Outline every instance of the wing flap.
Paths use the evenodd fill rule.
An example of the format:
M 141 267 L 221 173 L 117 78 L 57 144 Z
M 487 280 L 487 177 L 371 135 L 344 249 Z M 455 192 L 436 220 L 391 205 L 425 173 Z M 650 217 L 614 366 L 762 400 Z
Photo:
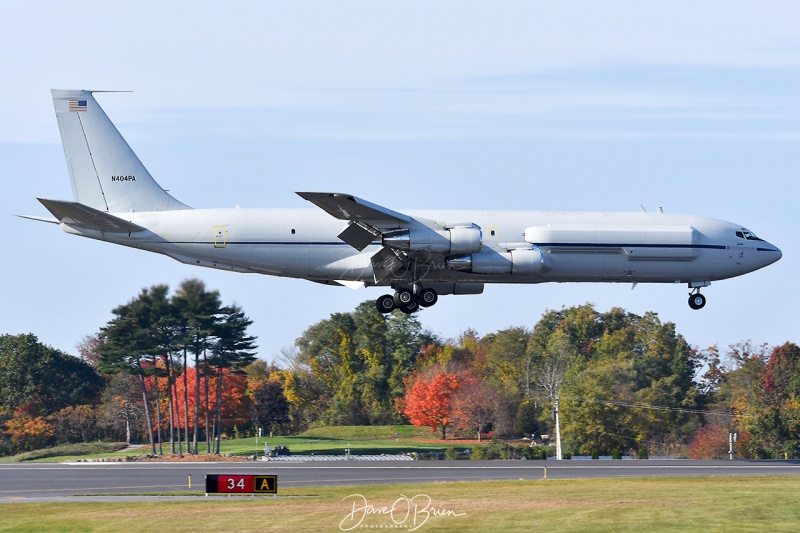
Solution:
M 375 228 L 362 222 L 351 221 L 345 229 L 337 237 L 359 251 L 363 251 L 367 246 L 381 236 L 381 232 Z
M 404 266 L 404 262 L 398 255 L 396 251 L 388 247 L 384 247 L 371 257 L 371 263 L 373 270 L 375 281 L 379 282 L 385 279 Z
M 43 199 L 39 198 L 39 200 L 61 223 L 86 229 L 109 233 L 131 233 L 145 231 L 146 228 L 77 202 Z

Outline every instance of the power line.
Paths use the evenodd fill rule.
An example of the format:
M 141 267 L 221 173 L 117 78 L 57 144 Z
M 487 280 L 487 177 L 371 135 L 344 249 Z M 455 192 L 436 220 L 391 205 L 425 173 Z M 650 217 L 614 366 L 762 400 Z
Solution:
M 677 412 L 691 414 L 699 414 L 726 417 L 731 418 L 734 414 L 721 412 L 698 409 L 692 409 L 654 405 L 637 402 L 630 402 L 603 400 L 596 400 L 574 397 L 562 397 L 565 399 L 588 403 L 592 403 L 642 409 Z

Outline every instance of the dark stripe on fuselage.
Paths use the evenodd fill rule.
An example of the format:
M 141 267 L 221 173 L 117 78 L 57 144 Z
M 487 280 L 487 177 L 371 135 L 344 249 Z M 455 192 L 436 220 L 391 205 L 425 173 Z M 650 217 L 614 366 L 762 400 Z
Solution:
M 680 249 L 717 249 L 726 250 L 726 245 L 709 245 L 663 244 L 644 244 L 622 243 L 530 243 L 541 248 L 555 247 L 562 248 L 602 248 L 606 249 L 613 248 L 657 248 Z
M 542 248 L 552 247 L 567 248 L 643 248 L 695 249 L 717 249 L 724 250 L 729 247 L 722 245 L 694 245 L 672 244 L 642 244 L 620 243 L 529 243 L 535 246 Z M 288 241 L 226 241 L 225 245 L 294 245 L 349 246 L 349 244 L 344 242 L 307 242 L 303 241 L 299 242 Z M 219 244 L 212 241 L 172 241 L 172 244 Z M 367 246 L 381 246 L 382 244 L 374 241 Z M 758 248 L 758 251 L 777 251 L 772 249 Z

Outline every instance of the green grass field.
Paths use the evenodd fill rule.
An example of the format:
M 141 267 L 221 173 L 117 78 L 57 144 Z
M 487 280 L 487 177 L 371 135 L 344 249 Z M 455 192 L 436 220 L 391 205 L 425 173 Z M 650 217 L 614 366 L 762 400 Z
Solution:
M 265 441 L 273 448 L 277 446 L 288 446 L 293 454 L 344 455 L 346 448 L 350 448 L 352 453 L 361 454 L 395 454 L 417 452 L 442 451 L 458 442 L 450 440 L 442 442 L 436 442 L 437 434 L 432 433 L 430 429 L 404 425 L 396 426 L 339 426 L 312 429 L 296 436 L 279 436 L 272 438 L 249 438 L 224 441 L 221 447 L 221 452 L 244 456 L 263 454 Z
M 353 454 L 396 454 L 418 452 L 444 451 L 448 446 L 469 447 L 465 445 L 458 446 L 458 441 L 449 440 L 442 442 L 437 440 L 437 434 L 432 433 L 429 428 L 419 428 L 408 425 L 396 426 L 341 426 L 312 429 L 296 436 L 276 436 L 272 438 L 248 438 L 225 440 L 221 442 L 221 454 L 246 457 L 254 455 L 263 455 L 264 444 L 268 443 L 273 449 L 277 446 L 288 446 L 292 454 L 344 455 L 346 448 L 350 448 Z M 0 462 L 18 462 L 23 461 L 54 462 L 77 459 L 134 456 L 149 453 L 149 446 L 141 446 L 135 450 L 124 452 L 115 451 L 121 446 L 110 443 L 89 443 L 85 444 L 64 445 L 49 449 L 26 453 L 11 457 L 0 458 Z M 206 446 L 204 440 L 199 447 L 200 453 L 205 453 Z M 163 447 L 165 455 L 170 452 L 169 444 L 165 443 Z
M 539 531 L 611 533 L 638 532 L 796 532 L 800 524 L 800 476 L 560 480 L 420 484 L 410 485 L 322 487 L 280 490 L 280 497 L 237 497 L 224 500 L 156 503 L 17 503 L 0 505 L 0 531 L 118 532 L 163 531 L 177 532 L 190 531 L 260 532 L 267 531 L 328 531 L 380 529 L 429 531 Z M 394 503 L 395 515 L 387 514 Z

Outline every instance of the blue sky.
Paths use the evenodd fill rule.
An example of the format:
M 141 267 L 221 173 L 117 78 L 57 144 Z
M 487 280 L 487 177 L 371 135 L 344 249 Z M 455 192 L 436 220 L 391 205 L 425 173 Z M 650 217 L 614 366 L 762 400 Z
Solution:
M 714 284 L 704 291 L 710 303 L 699 313 L 687 308 L 685 287 L 669 285 L 593 285 L 488 286 L 483 296 L 446 297 L 418 315 L 423 325 L 447 339 L 470 327 L 483 334 L 511 326 L 532 326 L 545 310 L 593 302 L 601 312 L 617 305 L 638 314 L 654 310 L 696 346 L 726 345 L 747 339 L 774 344 L 798 340 L 797 180 L 800 169 L 800 6 L 794 2 L 568 2 L 228 2 L 223 8 L 212 2 L 82 2 L 80 11 L 57 1 L 4 3 L 0 26 L 3 118 L 0 122 L 0 174 L 6 185 L 0 203 L 9 233 L 0 270 L 6 283 L 0 310 L 0 333 L 35 333 L 42 341 L 73 354 L 82 336 L 93 334 L 111 317 L 110 309 L 134 297 L 142 287 L 197 277 L 251 315 L 264 359 L 275 356 L 314 322 L 383 294 L 379 289 L 354 291 L 293 280 L 192 269 L 164 257 L 66 235 L 55 226 L 19 219 L 12 214 L 48 215 L 34 198 L 72 198 L 49 91 L 54 88 L 133 90 L 129 93 L 98 95 L 98 100 L 156 179 L 176 197 L 194 207 L 307 207 L 294 190 L 346 191 L 390 208 L 580 210 L 656 210 L 706 215 L 740 223 L 783 249 L 783 260 L 754 274 Z

